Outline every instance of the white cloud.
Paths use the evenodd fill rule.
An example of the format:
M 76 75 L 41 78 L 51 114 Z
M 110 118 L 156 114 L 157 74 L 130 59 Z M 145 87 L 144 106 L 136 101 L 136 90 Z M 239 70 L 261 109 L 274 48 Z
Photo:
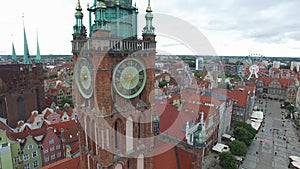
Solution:
M 300 15 L 298 8 L 300 5 L 300 1 L 296 0 L 283 1 L 281 0 L 266 0 L 262 1 L 244 0 L 188 0 L 184 1 L 180 0 L 151 0 L 153 12 L 172 15 L 185 20 L 191 25 L 197 27 L 212 44 L 218 55 L 247 55 L 250 53 L 260 53 L 266 56 L 300 56 L 299 44 L 300 38 L 300 20 L 296 17 Z M 2 8 L 0 12 L 1 19 L 0 24 L 1 29 L 0 34 L 0 54 L 11 54 L 11 41 L 14 41 L 17 54 L 23 54 L 23 42 L 22 13 L 25 13 L 25 22 L 29 46 L 30 54 L 34 55 L 36 51 L 36 29 L 38 29 L 39 35 L 40 46 L 42 54 L 71 54 L 71 50 L 72 28 L 75 23 L 74 12 L 75 14 L 76 0 L 54 0 L 50 1 L 30 0 L 26 1 L 16 0 L 2 2 Z M 87 3 L 93 3 L 93 0 L 81 0 L 81 4 L 83 8 L 85 26 L 88 27 L 88 14 L 86 10 Z M 147 0 L 136 0 L 140 14 L 144 14 L 147 4 Z M 167 41 L 163 40 L 161 47 L 168 46 Z M 181 54 L 185 54 L 186 50 L 182 50 Z M 170 46 L 175 43 L 170 41 Z M 171 54 L 173 48 L 169 48 Z M 176 50 L 180 47 L 181 46 L 176 46 Z

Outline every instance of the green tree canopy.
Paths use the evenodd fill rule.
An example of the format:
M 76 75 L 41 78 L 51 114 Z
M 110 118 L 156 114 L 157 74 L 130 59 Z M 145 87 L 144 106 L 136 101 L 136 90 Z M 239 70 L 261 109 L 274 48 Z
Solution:
M 223 168 L 224 169 L 238 169 L 237 166 L 237 161 L 233 154 L 230 152 L 223 152 L 221 153 L 220 154 L 220 164 Z
M 161 88 L 165 88 L 163 87 L 167 86 L 168 82 L 165 80 L 161 80 L 163 81 L 159 82 L 159 87 Z
M 291 104 L 287 106 L 286 109 L 291 113 L 294 111 L 295 107 Z
M 74 105 L 72 100 L 67 98 L 63 98 L 61 102 L 63 107 L 64 106 L 66 102 L 67 103 L 73 108 L 74 108 Z
M 247 123 L 242 121 L 243 122 L 240 122 L 236 123 L 235 128 L 237 127 L 241 127 L 245 129 L 250 133 L 252 134 L 252 137 L 251 137 L 253 140 L 256 134 L 256 131 L 251 125 Z
M 240 156 L 244 156 L 247 152 L 247 146 L 244 142 L 237 140 L 235 140 L 229 143 L 230 151 L 231 151 L 233 155 Z
M 286 107 L 292 103 L 285 101 L 284 104 L 285 108 Z
M 234 137 L 238 140 L 242 141 L 248 146 L 250 145 L 253 139 L 253 135 L 244 128 L 242 127 L 236 127 L 234 130 Z
M 203 73 L 202 71 L 197 71 L 195 74 L 196 77 L 198 78 L 202 77 Z

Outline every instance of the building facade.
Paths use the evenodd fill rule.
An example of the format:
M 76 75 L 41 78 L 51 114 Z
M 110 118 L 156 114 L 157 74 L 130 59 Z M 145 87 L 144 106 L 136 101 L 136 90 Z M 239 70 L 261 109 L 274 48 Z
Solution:
M 21 120 L 25 121 L 31 116 L 31 112 L 34 110 L 42 111 L 45 107 L 44 99 L 43 76 L 43 71 L 42 64 L 12 64 L 0 65 L 0 117 L 6 118 L 9 126 L 13 127 L 17 127 L 17 122 Z
M 11 140 L 7 137 L 6 132 L 5 130 L 0 129 L 0 167 L 4 169 L 5 168 L 13 168 L 15 169 L 20 167 L 21 165 L 22 159 L 21 161 L 19 153 L 20 151 L 20 144 L 16 141 Z
M 154 31 L 152 24 L 153 17 L 150 2 L 148 3 L 146 18 L 147 24 L 143 30 L 143 39 L 138 41 L 136 32 L 137 26 L 136 22 L 137 14 L 137 8 L 132 5 L 132 1 L 118 1 L 109 0 L 105 1 L 94 1 L 94 4 L 88 8 L 90 13 L 95 15 L 94 25 L 90 23 L 90 37 L 86 37 L 86 29 L 82 22 L 83 15 L 79 0 L 75 12 L 76 24 L 74 30 L 72 44 L 72 49 L 75 66 L 75 82 L 73 93 L 76 99 L 74 101 L 76 109 L 78 113 L 80 152 L 80 168 L 85 169 L 93 169 L 97 168 L 110 169 L 125 169 L 129 168 L 134 169 L 152 168 L 151 147 L 153 143 L 150 138 L 154 135 L 152 121 L 153 117 L 152 104 L 149 95 L 154 90 L 155 58 L 156 45 Z

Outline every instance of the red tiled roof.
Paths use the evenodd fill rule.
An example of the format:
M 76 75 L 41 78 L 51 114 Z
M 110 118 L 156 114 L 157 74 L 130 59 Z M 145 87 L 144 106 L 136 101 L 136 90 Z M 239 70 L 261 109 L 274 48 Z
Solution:
M 7 131 L 13 132 L 13 131 L 9 126 L 4 123 L 5 122 L 0 121 L 0 129 Z
M 177 107 L 167 104 L 163 112 L 160 116 L 160 132 L 163 133 L 167 134 L 179 140 L 183 140 L 185 137 L 185 133 L 182 129 L 185 127 L 187 122 L 189 121 L 196 120 L 197 116 L 197 113 L 183 112 L 185 111 L 178 112 Z
M 69 120 L 71 121 L 67 121 L 51 124 L 49 124 L 49 127 L 52 127 L 56 129 L 56 133 L 60 133 L 62 129 L 65 130 L 71 127 L 75 127 L 76 129 L 77 125 L 75 121 L 76 120 Z
M 278 78 L 261 78 L 262 82 L 263 80 L 264 86 L 268 86 L 272 81 L 277 80 L 278 80 L 278 81 L 281 85 L 282 88 L 288 88 L 289 85 L 293 85 L 295 81 L 293 80 L 295 79 L 280 78 L 276 79 Z
M 246 107 L 248 95 L 248 91 L 244 90 L 246 91 L 230 90 L 228 91 L 228 95 L 232 100 L 236 100 L 237 102 L 237 104 L 236 105 L 240 107 Z
M 58 94 L 58 89 L 54 88 L 50 88 L 48 91 L 48 95 L 55 96 L 59 95 Z
M 56 113 L 60 115 L 60 119 L 64 114 L 64 112 L 58 108 L 56 109 Z
M 61 160 L 55 162 L 46 166 L 44 166 L 40 169 L 76 169 L 80 167 L 79 165 L 80 161 L 80 155 L 79 157 L 73 158 L 65 158 Z
M 47 117 L 51 114 L 53 113 L 48 109 L 47 109 L 44 115 L 44 118 L 47 119 Z
M 76 142 L 70 145 L 71 149 L 71 154 L 73 154 L 79 151 L 79 141 L 76 141 Z
M 36 117 L 37 117 L 38 113 L 37 111 L 33 111 L 30 117 L 27 121 L 31 124 L 33 124 Z
M 53 101 L 49 99 L 45 99 L 45 102 L 46 106 L 50 107 Z
M 293 85 L 294 83 L 294 79 L 290 79 L 280 78 L 278 80 L 282 86 L 282 88 L 287 88 L 290 86 L 288 85 Z
M 27 136 L 31 135 L 32 137 L 41 136 L 39 135 L 44 135 L 46 133 L 47 129 L 45 126 L 43 126 L 40 128 L 35 129 L 31 130 L 28 126 L 25 126 L 24 130 L 21 132 L 16 133 L 12 132 L 9 133 L 9 137 L 13 140 L 21 139 L 25 139 Z
M 193 154 L 178 147 L 175 148 L 173 144 L 166 144 L 155 148 L 154 153 L 156 154 L 153 159 L 153 169 L 178 169 L 178 167 L 181 169 L 191 169 L 192 167 L 192 160 Z M 176 150 L 178 155 L 176 158 Z M 178 160 L 177 162 L 177 158 L 178 156 Z M 179 166 L 176 165 L 179 164 Z
M 68 116 L 71 117 L 73 113 L 73 108 L 70 106 L 65 106 L 64 108 L 67 113 Z

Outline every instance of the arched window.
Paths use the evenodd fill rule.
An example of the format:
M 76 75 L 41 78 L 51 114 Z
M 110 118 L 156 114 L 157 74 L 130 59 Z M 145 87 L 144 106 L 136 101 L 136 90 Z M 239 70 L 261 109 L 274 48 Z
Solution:
M 141 117 L 139 117 L 138 122 L 138 139 L 142 138 L 141 137 L 141 129 L 142 131 L 141 126 Z
M 126 148 L 127 152 L 129 152 L 133 150 L 133 121 L 132 117 L 128 117 L 126 121 Z
M 24 99 L 22 97 L 18 97 L 17 101 L 18 115 L 18 120 L 21 120 L 25 121 L 25 114 Z
M 118 149 L 119 148 L 119 144 L 118 131 L 118 124 L 116 121 L 114 125 L 115 133 L 115 148 Z
M 0 100 L 0 117 L 4 118 L 8 118 L 5 116 L 7 116 L 5 106 L 5 101 L 4 100 Z
M 35 89 L 36 97 L 37 108 L 39 111 L 43 111 L 41 110 L 40 101 L 40 97 L 39 90 L 37 89 Z
M 115 167 L 115 169 L 123 169 L 122 165 L 118 163 Z

